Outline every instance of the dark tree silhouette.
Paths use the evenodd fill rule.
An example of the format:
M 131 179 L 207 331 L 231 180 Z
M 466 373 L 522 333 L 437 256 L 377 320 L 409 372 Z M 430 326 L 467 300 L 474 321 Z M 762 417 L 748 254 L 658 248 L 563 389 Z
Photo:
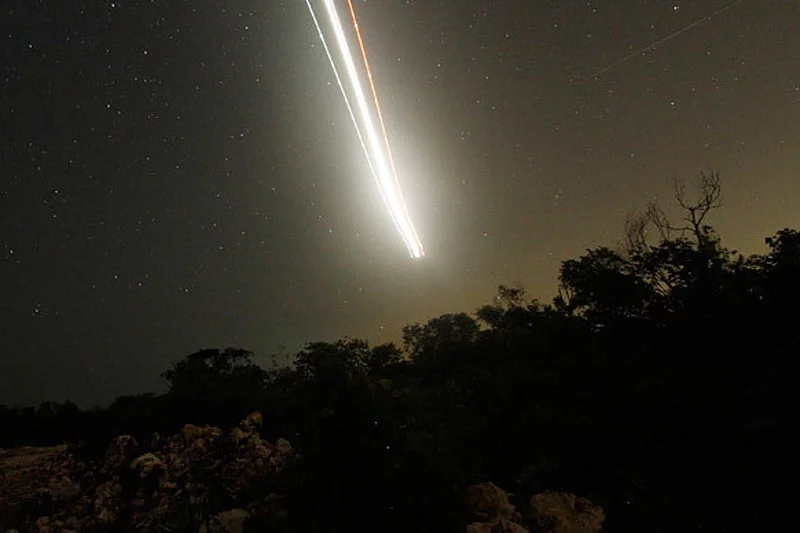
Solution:
M 558 294 L 549 305 L 528 298 L 521 287 L 499 286 L 496 299 L 472 313 L 450 313 L 403 329 L 404 351 L 392 344 L 373 346 L 359 339 L 309 343 L 295 355 L 292 366 L 264 370 L 252 362 L 252 353 L 240 349 L 204 350 L 184 358 L 163 374 L 169 388 L 165 394 L 120 397 L 108 408 L 82 412 L 72 405 L 44 404 L 36 408 L 0 408 L 2 446 L 51 443 L 71 434 L 107 443 L 112 433 L 178 430 L 185 423 L 234 424 L 255 408 L 261 409 L 267 439 L 289 438 L 300 458 L 281 480 L 289 511 L 286 531 L 463 531 L 459 499 L 464 486 L 489 480 L 512 492 L 512 502 L 524 508 L 521 498 L 550 489 L 584 495 L 605 508 L 608 531 L 635 532 L 792 530 L 792 494 L 779 480 L 795 452 L 794 427 L 800 404 L 797 399 L 795 361 L 800 350 L 800 232 L 787 228 L 766 239 L 766 253 L 747 257 L 727 249 L 709 224 L 710 215 L 722 204 L 718 174 L 701 174 L 698 200 L 688 200 L 682 185 L 676 184 L 676 207 L 682 215 L 674 224 L 657 205 L 629 215 L 621 248 L 597 247 L 561 264 Z
M 252 362 L 252 353 L 242 349 L 228 348 L 224 350 L 208 349 L 193 353 L 177 363 L 162 375 L 169 385 L 167 396 L 171 412 L 182 413 L 185 422 L 208 423 L 227 427 L 246 416 L 253 405 L 254 400 L 260 396 L 269 378 L 268 372 Z
M 456 313 L 452 314 L 446 314 L 430 320 L 424 324 L 414 324 L 403 327 L 403 341 L 406 349 L 412 358 L 422 356 L 433 353 L 446 347 L 453 347 L 474 341 L 479 330 L 479 326 L 473 317 L 466 313 Z

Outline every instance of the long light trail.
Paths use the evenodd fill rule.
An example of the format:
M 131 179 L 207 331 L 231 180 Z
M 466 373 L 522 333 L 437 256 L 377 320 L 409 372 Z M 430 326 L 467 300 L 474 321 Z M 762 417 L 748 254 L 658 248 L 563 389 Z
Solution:
M 628 62 L 634 58 L 643 54 L 657 47 L 706 22 L 730 10 L 739 4 L 744 0 L 735 0 L 706 16 L 689 24 L 670 34 L 654 42 L 647 46 L 630 53 L 618 60 L 593 73 L 589 78 L 595 78 L 611 70 Z
M 368 58 L 355 11 L 352 0 L 347 0 L 349 9 L 360 49 L 364 63 L 376 110 L 379 122 L 384 139 L 389 162 L 396 181 L 397 181 L 397 175 L 390 146 L 388 142 L 388 137 L 375 86 Z M 402 199 L 402 192 L 398 184 L 398 190 Z
M 334 61 L 328 45 L 323 33 L 317 17 L 310 0 L 305 0 L 313 21 L 318 33 L 325 52 L 333 71 L 350 116 L 352 121 L 372 174 L 376 175 L 371 159 L 369 155 L 369 151 L 365 143 L 349 99 L 338 70 Z
M 343 26 L 332 0 L 323 0 L 346 72 L 348 81 L 355 98 L 357 111 L 362 123 L 360 126 L 338 68 L 326 40 L 311 0 L 305 0 L 336 78 L 374 178 L 382 198 L 388 209 L 392 220 L 412 258 L 420 258 L 424 256 L 423 246 L 417 234 L 404 203 L 396 174 L 393 170 L 393 163 L 384 151 L 384 145 L 388 149 L 388 140 L 381 116 L 380 120 L 383 134 L 383 144 L 378 135 L 359 75 L 357 68 L 349 47 Z M 380 117 L 380 110 L 365 51 L 352 4 L 350 5 L 355 28 L 362 51 L 366 71 L 370 80 L 375 106 Z M 363 124 L 365 135 L 360 131 Z

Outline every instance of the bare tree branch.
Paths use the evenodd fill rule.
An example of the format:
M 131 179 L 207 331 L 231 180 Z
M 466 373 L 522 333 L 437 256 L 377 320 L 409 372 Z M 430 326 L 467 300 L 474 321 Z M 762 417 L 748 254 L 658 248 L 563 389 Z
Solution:
M 662 240 L 670 240 L 674 237 L 685 238 L 688 234 L 692 236 L 698 246 L 706 246 L 709 237 L 706 220 L 710 213 L 722 206 L 721 196 L 722 192 L 720 175 L 715 172 L 701 172 L 698 181 L 699 192 L 697 200 L 693 201 L 687 199 L 685 180 L 676 177 L 673 182 L 675 206 L 683 210 L 684 215 L 681 221 L 685 224 L 679 225 L 672 224 L 663 209 L 655 202 L 649 203 L 645 212 L 648 221 L 656 227 Z

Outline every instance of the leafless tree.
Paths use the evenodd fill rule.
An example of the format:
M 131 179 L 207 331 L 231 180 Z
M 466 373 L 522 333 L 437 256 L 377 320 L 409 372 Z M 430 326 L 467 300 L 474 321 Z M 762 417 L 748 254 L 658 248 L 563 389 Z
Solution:
M 710 213 L 722 206 L 721 196 L 722 192 L 720 175 L 716 172 L 701 172 L 698 179 L 698 195 L 694 201 L 687 198 L 685 181 L 676 177 L 673 184 L 674 190 L 674 199 L 677 203 L 672 205 L 681 209 L 683 216 L 678 223 L 671 222 L 665 212 L 657 202 L 650 202 L 643 212 L 630 212 L 626 218 L 623 251 L 630 256 L 647 248 L 647 230 L 650 225 L 655 227 L 661 240 L 670 240 L 677 237 L 684 238 L 688 236 L 694 240 L 699 249 L 709 244 L 710 236 L 707 220 Z
M 648 211 L 654 224 L 665 238 L 673 237 L 676 233 L 679 237 L 684 237 L 688 234 L 692 236 L 698 245 L 702 245 L 707 240 L 707 228 L 706 219 L 710 212 L 722 207 L 721 194 L 721 181 L 718 173 L 713 172 L 709 173 L 701 172 L 698 180 L 699 196 L 694 202 L 687 200 L 685 182 L 677 177 L 674 181 L 674 197 L 677 202 L 677 207 L 681 208 L 684 214 L 681 220 L 682 224 L 674 225 L 669 221 L 664 212 L 657 204 L 651 203 L 648 207 Z

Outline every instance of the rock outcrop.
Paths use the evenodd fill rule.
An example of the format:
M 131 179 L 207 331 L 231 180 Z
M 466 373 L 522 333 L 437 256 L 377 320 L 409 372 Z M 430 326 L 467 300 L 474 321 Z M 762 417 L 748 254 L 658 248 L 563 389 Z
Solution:
M 253 413 L 237 427 L 226 433 L 215 427 L 186 425 L 181 433 L 167 438 L 153 435 L 150 451 L 145 451 L 132 436 L 118 436 L 109 446 L 103 460 L 97 463 L 77 461 L 66 446 L 47 448 L 25 448 L 0 452 L 0 531 L 51 533 L 62 531 L 90 532 L 114 530 L 143 531 L 193 530 L 207 532 L 241 532 L 245 521 L 252 517 L 281 515 L 280 495 L 273 493 L 274 477 L 295 457 L 291 446 L 285 439 L 273 444 L 262 440 L 258 431 L 261 424 L 261 413 Z
M 568 493 L 546 492 L 531 497 L 528 525 L 510 501 L 507 494 L 491 481 L 478 484 L 469 486 L 465 491 L 465 499 L 470 520 L 477 520 L 469 524 L 466 529 L 467 533 L 561 533 L 600 533 L 605 517 L 603 510 L 588 500 Z
M 465 491 L 465 498 L 468 511 L 473 519 L 478 519 L 482 521 L 491 521 L 500 518 L 513 519 L 516 512 L 507 495 L 502 489 L 493 483 L 489 482 L 484 482 L 467 487 Z
M 537 530 L 543 533 L 596 533 L 600 531 L 605 518 L 604 510 L 585 498 L 577 497 L 573 494 L 560 492 L 543 492 L 532 497 L 530 503 L 533 520 Z

